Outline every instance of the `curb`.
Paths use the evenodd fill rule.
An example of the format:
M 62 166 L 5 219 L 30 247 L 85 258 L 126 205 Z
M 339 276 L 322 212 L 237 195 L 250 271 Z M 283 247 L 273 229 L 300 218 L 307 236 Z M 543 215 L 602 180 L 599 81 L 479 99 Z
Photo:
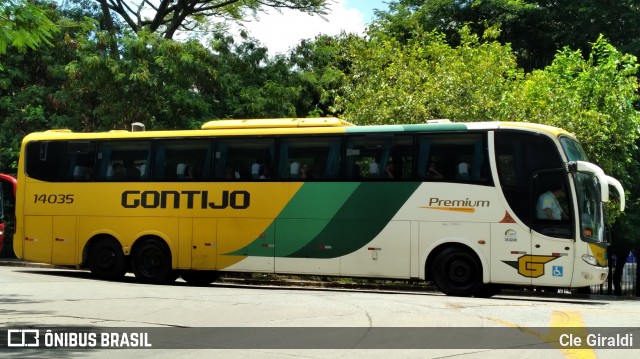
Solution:
M 423 285 L 415 286 L 402 283 L 395 284 L 391 283 L 345 283 L 333 281 L 321 281 L 298 279 L 286 279 L 288 278 L 277 279 L 267 278 L 263 279 L 234 277 L 233 274 L 225 274 L 215 283 L 222 284 L 249 285 L 260 285 L 283 286 L 311 288 L 332 288 L 351 289 L 374 290 L 400 291 L 417 292 L 429 292 L 438 293 L 437 287 L 429 285 L 427 286 Z M 31 268 L 75 270 L 77 268 L 25 261 L 15 258 L 2 258 L 0 261 L 0 266 L 5 266 Z M 239 275 L 246 275 L 246 272 Z
M 18 259 L 6 258 L 2 258 L 0 261 L 0 266 L 26 267 L 33 268 L 47 268 L 66 269 L 70 269 L 67 267 L 62 267 L 43 263 L 39 263 L 23 261 Z

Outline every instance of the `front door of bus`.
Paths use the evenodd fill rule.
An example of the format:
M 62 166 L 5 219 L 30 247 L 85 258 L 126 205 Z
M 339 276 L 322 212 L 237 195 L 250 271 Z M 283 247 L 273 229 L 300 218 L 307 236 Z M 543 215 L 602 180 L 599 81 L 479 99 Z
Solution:
M 533 193 L 536 200 L 536 212 L 533 216 L 530 266 L 531 270 L 532 285 L 539 286 L 569 287 L 571 282 L 575 252 L 573 221 L 574 214 L 571 208 L 572 199 L 569 195 L 566 170 L 550 170 L 537 173 L 534 177 Z M 545 201 L 554 203 L 556 210 L 545 213 Z M 553 185 L 558 183 L 562 186 Z
M 531 252 L 531 233 L 528 227 L 518 221 L 507 210 L 503 219 L 498 223 L 492 223 L 491 228 L 491 250 L 492 256 L 491 275 L 491 281 L 494 283 L 505 283 L 526 286 L 531 286 L 531 278 L 524 265 L 523 261 L 526 261 Z
M 539 286 L 570 287 L 573 269 L 574 252 L 574 243 L 571 239 L 565 238 L 558 238 L 541 234 L 534 231 L 532 237 L 532 254 L 531 258 L 532 278 L 532 285 Z

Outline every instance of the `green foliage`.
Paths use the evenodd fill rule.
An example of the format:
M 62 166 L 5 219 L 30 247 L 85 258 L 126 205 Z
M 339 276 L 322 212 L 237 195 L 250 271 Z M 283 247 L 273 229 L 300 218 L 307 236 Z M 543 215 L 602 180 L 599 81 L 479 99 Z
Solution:
M 301 43 L 287 56 L 269 57 L 268 49 L 246 36 L 239 40 L 217 30 L 206 45 L 199 41 L 176 41 L 165 39 L 179 28 L 216 27 L 209 14 L 195 13 L 172 29 L 165 23 L 147 24 L 115 23 L 97 5 L 106 1 L 72 0 L 73 7 L 57 8 L 10 0 L 0 7 L 0 51 L 5 71 L 0 71 L 0 172 L 12 172 L 16 165 L 20 141 L 26 133 L 53 128 L 69 128 L 76 131 L 95 131 L 130 128 L 131 122 L 144 122 L 148 129 L 195 128 L 209 118 L 244 118 L 338 116 L 359 124 L 420 123 L 432 118 L 449 118 L 455 121 L 505 120 L 538 122 L 562 127 L 576 134 L 593 161 L 622 181 L 629 193 L 630 213 L 619 221 L 623 232 L 638 238 L 630 229 L 639 217 L 638 202 L 640 190 L 636 183 L 640 170 L 637 144 L 640 119 L 634 106 L 638 103 L 636 58 L 619 50 L 637 48 L 637 11 L 631 1 L 608 2 L 496 0 L 470 1 L 436 0 L 401 0 L 392 2 L 390 12 L 380 12 L 366 37 L 343 34 L 334 37 L 322 36 Z M 218 15 L 239 19 L 248 13 L 269 7 L 301 5 L 304 11 L 321 12 L 326 1 L 316 0 L 267 1 L 234 1 Z M 613 25 L 606 14 L 615 14 L 621 25 Z M 569 45 L 556 53 L 558 44 Z M 6 51 L 10 45 L 21 51 Z M 216 0 L 208 3 L 225 4 Z
M 136 36 L 126 35 L 122 38 L 120 58 L 114 60 L 105 50 L 110 34 L 94 30 L 94 36 L 84 35 L 75 40 L 78 58 L 65 66 L 67 80 L 64 88 L 58 93 L 67 105 L 71 105 L 66 110 L 85 120 L 75 124 L 70 123 L 70 128 L 80 130 L 128 129 L 132 122 L 143 122 L 150 128 L 191 128 L 193 122 L 207 116 L 210 111 L 210 105 L 201 92 L 211 85 L 214 74 L 215 63 L 209 52 L 199 43 L 194 41 L 183 43 L 163 39 L 156 34 L 142 33 Z
M 506 116 L 511 110 L 503 104 L 505 96 L 513 91 L 513 87 L 522 76 L 508 46 L 504 46 L 491 39 L 492 32 L 487 32 L 487 39 L 482 41 L 465 27 L 460 33 L 461 43 L 456 47 L 449 46 L 442 34 L 418 32 L 405 44 L 392 37 L 374 35 L 369 41 L 354 42 L 351 48 L 353 64 L 343 96 L 338 99 L 338 105 L 344 109 L 344 116 L 351 121 L 362 124 L 401 123 L 424 123 L 427 119 L 440 118 L 449 118 L 457 120 L 488 120 Z
M 558 54 L 552 64 L 543 70 L 539 70 L 529 74 L 514 95 L 515 102 L 511 106 L 520 110 L 514 115 L 516 120 L 544 123 L 561 127 L 576 134 L 584 147 L 591 160 L 599 164 L 606 172 L 619 178 L 625 183 L 632 183 L 629 169 L 633 164 L 633 157 L 637 150 L 635 143 L 638 137 L 640 118 L 634 106 L 638 99 L 637 90 L 637 78 L 638 64 L 635 56 L 623 54 L 601 37 L 593 45 L 588 59 L 584 59 L 580 52 L 566 48 Z
M 579 52 L 567 48 L 557 54 L 555 60 L 547 68 L 526 74 L 518 66 L 510 47 L 496 41 L 499 31 L 490 27 L 481 39 L 468 28 L 463 27 L 458 34 L 458 45 L 450 46 L 442 33 L 415 30 L 404 42 L 379 30 L 371 31 L 369 39 L 351 42 L 349 47 L 352 66 L 336 104 L 344 111 L 343 117 L 357 124 L 422 123 L 431 118 L 447 118 L 457 121 L 483 121 L 490 120 L 535 122 L 561 127 L 575 134 L 582 143 L 591 160 L 599 165 L 609 174 L 620 179 L 626 187 L 632 204 L 639 195 L 634 180 L 639 175 L 636 142 L 639 136 L 640 116 L 634 105 L 638 102 L 637 85 L 638 62 L 635 56 L 621 53 L 602 37 L 598 38 L 586 58 Z M 611 222 L 616 216 L 618 211 L 608 211 Z
M 217 34 L 211 45 L 217 59 L 217 77 L 215 85 L 211 90 L 215 100 L 216 105 L 213 111 L 213 118 L 256 118 L 279 117 L 293 117 L 297 116 L 296 105 L 300 96 L 300 87 L 292 76 L 288 65 L 283 57 L 269 58 L 267 49 L 250 39 L 243 40 L 240 44 L 236 45 L 232 37 L 221 34 Z
M 25 53 L 29 49 L 33 50 L 43 43 L 51 45 L 50 41 L 53 36 L 58 30 L 52 21 L 48 19 L 43 10 L 24 0 L 4 0 L 0 6 L 0 55 L 5 54 L 10 46 L 16 49 L 21 53 Z M 0 61 L 0 71 L 4 68 Z
M 346 73 L 349 73 L 352 65 L 352 60 L 349 56 L 349 47 L 352 43 L 356 44 L 362 41 L 359 36 L 343 33 L 335 37 L 324 35 L 317 36 L 313 41 L 303 41 L 290 53 L 289 65 L 293 70 L 294 80 L 301 88 L 300 100 L 296 107 L 298 116 L 322 117 L 327 116 L 336 116 L 342 113 L 335 105 L 336 99 L 340 96 L 346 77 Z
M 487 27 L 500 26 L 502 31 L 499 41 L 504 44 L 510 44 L 516 55 L 520 66 L 526 70 L 541 69 L 553 61 L 556 52 L 565 46 L 588 53 L 592 43 L 601 33 L 615 46 L 621 50 L 640 56 L 640 8 L 635 0 L 604 1 L 598 0 L 481 0 L 471 1 L 449 0 L 397 0 L 390 3 L 390 11 L 378 13 L 374 26 L 390 36 L 406 41 L 416 29 L 420 29 L 426 32 L 437 31 L 445 35 L 450 44 L 457 45 L 459 40 L 459 31 L 467 25 L 473 33 L 482 34 Z
M 28 133 L 34 131 L 58 127 L 59 116 L 51 115 L 63 105 L 58 98 L 57 93 L 66 80 L 64 65 L 74 59 L 73 50 L 63 42 L 63 33 L 57 32 L 51 38 L 52 46 L 41 46 L 33 50 L 29 48 L 23 52 L 15 51 L 8 51 L 3 57 L 4 71 L 0 71 L 0 117 L 4 123 L 0 130 L 0 172 L 13 173 L 17 166 L 18 153 L 22 137 Z M 49 19 L 57 23 L 61 20 L 58 12 L 53 9 L 37 8 L 41 13 Z M 75 31 L 70 26 L 68 31 Z

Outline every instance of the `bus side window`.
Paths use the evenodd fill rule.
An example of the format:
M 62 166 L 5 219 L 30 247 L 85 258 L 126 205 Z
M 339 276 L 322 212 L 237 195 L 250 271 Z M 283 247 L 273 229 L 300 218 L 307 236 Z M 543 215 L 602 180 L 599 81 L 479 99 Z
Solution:
M 347 170 L 346 176 L 350 179 L 361 180 L 361 179 L 382 180 L 409 179 L 413 177 L 413 137 L 406 135 L 369 135 L 365 136 L 353 136 L 348 139 L 346 152 Z
M 93 171 L 95 163 L 95 143 L 87 141 L 69 141 L 67 145 L 66 156 L 63 157 L 63 161 L 67 163 L 67 171 L 64 180 L 77 181 L 88 181 L 92 180 L 94 176 Z
M 26 174 L 30 177 L 42 181 L 55 182 L 66 179 L 69 175 L 63 173 L 66 169 L 65 165 L 62 159 L 62 151 L 66 151 L 66 141 L 31 141 L 26 144 L 25 162 Z
M 275 152 L 275 138 L 222 138 L 216 140 L 213 159 L 213 178 L 217 180 L 229 180 L 233 178 L 235 180 L 261 180 L 274 178 L 272 169 L 274 164 Z
M 466 133 L 454 134 L 431 134 L 419 136 L 418 141 L 418 178 L 431 181 L 467 182 L 481 184 L 491 184 L 489 165 L 486 143 L 483 134 L 477 133 Z
M 103 141 L 99 144 L 96 167 L 96 180 L 119 180 L 138 181 L 150 178 L 146 169 L 150 158 L 150 141 L 133 141 L 127 140 L 119 141 L 115 140 L 113 141 Z
M 341 165 L 341 140 L 337 137 L 297 137 L 293 138 L 285 138 L 280 142 L 279 151 L 279 163 L 277 171 L 279 178 L 298 180 L 318 180 L 335 179 L 339 177 Z
M 164 139 L 155 141 L 154 166 L 154 180 L 167 181 L 198 180 L 206 178 L 209 176 L 211 166 L 212 146 L 212 142 L 207 139 Z

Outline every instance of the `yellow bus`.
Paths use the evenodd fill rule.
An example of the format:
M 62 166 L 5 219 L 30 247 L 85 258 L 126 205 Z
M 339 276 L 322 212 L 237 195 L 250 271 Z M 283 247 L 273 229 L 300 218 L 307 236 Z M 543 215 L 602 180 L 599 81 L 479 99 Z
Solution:
M 101 133 L 74 133 L 68 130 L 54 130 L 26 135 L 21 146 L 17 188 L 15 254 L 25 260 L 89 269 L 97 278 L 117 280 L 130 270 L 144 283 L 169 283 L 181 276 L 187 283 L 199 285 L 214 282 L 220 272 L 250 272 L 378 278 L 432 280 L 447 295 L 490 296 L 506 285 L 525 286 L 582 287 L 602 283 L 607 276 L 602 203 L 608 201 L 610 184 L 619 192 L 622 210 L 625 202 L 621 184 L 588 160 L 574 136 L 558 128 L 528 123 L 455 123 L 446 121 L 409 125 L 356 126 L 335 118 L 309 119 L 212 120 L 197 130 L 167 131 L 113 131 Z

